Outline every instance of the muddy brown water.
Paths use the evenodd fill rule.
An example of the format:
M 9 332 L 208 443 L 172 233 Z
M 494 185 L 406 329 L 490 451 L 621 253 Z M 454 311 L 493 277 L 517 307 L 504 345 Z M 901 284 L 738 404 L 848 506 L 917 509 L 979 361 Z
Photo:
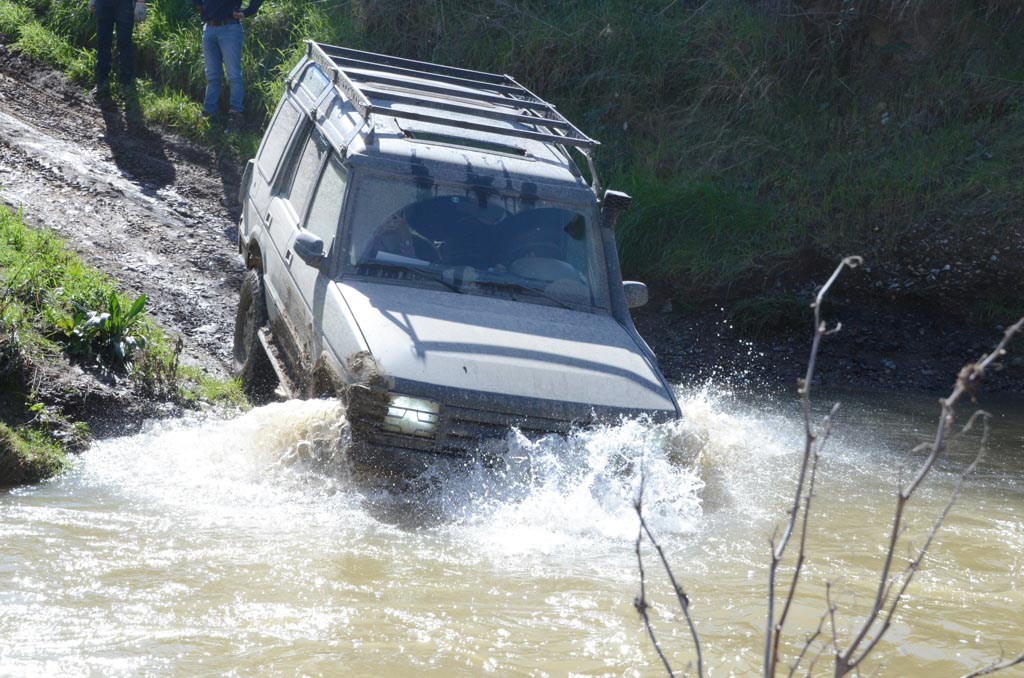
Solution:
M 747 675 L 760 671 L 768 537 L 781 521 L 790 495 L 802 433 L 794 402 L 751 400 L 711 387 L 682 391 L 683 421 L 657 427 L 638 422 L 533 442 L 509 433 L 507 466 L 490 468 L 440 463 L 402 491 L 387 490 L 363 474 L 353 475 L 344 455 L 344 415 L 333 401 L 278 403 L 229 420 L 183 420 L 153 424 L 136 436 L 98 442 L 52 483 L 0 493 L 0 675 L 660 675 L 660 665 L 632 604 L 639 582 L 633 546 L 638 526 L 631 505 L 644 461 L 648 515 L 691 599 L 710 675 Z M 995 415 L 989 453 L 946 522 L 889 633 L 864 670 L 882 675 L 960 675 L 1021 648 L 1024 560 L 1024 400 L 986 402 Z M 832 582 L 840 640 L 851 636 L 873 589 L 901 465 L 921 458 L 906 451 L 930 436 L 937 413 L 933 397 L 890 398 L 844 393 L 839 421 L 823 461 L 808 549 L 809 561 L 788 637 L 791 658 L 825 610 L 824 583 Z M 973 436 L 957 444 L 915 501 L 907 543 L 917 545 L 979 442 Z M 657 631 L 678 670 L 693 660 L 684 625 L 648 550 Z

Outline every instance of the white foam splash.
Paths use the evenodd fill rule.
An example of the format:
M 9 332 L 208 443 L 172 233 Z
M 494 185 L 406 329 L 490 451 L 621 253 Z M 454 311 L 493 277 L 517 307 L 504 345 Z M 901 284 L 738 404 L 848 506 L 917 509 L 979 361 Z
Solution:
M 85 479 L 117 486 L 120 492 L 223 520 L 242 519 L 259 506 L 260 521 L 292 520 L 295 507 L 334 501 L 327 510 L 362 511 L 362 519 L 415 528 L 438 526 L 466 530 L 507 550 L 546 550 L 585 540 L 618 544 L 635 538 L 638 525 L 633 505 L 643 482 L 643 508 L 651 527 L 662 534 L 683 535 L 699 531 L 705 510 L 731 509 L 752 518 L 774 508 L 765 498 L 786 475 L 792 447 L 780 419 L 754 413 L 731 402 L 728 394 L 707 388 L 680 393 L 683 419 L 657 425 L 641 418 L 533 441 L 513 430 L 501 445 L 497 463 L 438 457 L 423 474 L 397 489 L 383 490 L 353 482 L 347 467 L 344 410 L 336 401 L 293 401 L 260 407 L 229 421 L 155 422 L 139 435 L 99 443 L 86 455 Z

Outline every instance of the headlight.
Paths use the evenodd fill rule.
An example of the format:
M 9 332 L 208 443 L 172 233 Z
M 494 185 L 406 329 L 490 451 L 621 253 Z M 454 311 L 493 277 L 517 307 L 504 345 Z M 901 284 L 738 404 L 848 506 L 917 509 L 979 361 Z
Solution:
M 387 432 L 429 439 L 435 438 L 439 417 L 439 404 L 430 400 L 395 394 L 392 394 L 387 414 L 384 419 L 383 430 Z

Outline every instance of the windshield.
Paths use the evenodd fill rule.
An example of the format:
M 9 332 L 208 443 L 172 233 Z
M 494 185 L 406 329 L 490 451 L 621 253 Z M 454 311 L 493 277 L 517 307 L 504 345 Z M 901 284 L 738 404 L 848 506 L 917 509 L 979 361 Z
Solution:
M 545 202 L 530 196 L 509 196 L 471 188 L 433 184 L 428 189 L 411 181 L 372 176 L 353 186 L 355 211 L 349 219 L 343 273 L 384 279 L 401 284 L 435 287 L 461 293 L 504 297 L 520 301 L 585 310 L 609 308 L 606 277 L 598 229 L 589 209 Z

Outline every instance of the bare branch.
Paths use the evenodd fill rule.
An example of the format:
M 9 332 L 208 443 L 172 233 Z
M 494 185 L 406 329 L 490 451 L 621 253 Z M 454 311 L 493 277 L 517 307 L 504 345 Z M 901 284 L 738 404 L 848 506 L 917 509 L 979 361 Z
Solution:
M 1024 663 L 1024 652 L 1019 655 L 1009 660 L 994 663 L 984 668 L 966 675 L 962 678 L 975 678 L 979 676 L 989 675 L 1012 667 Z
M 983 435 L 982 450 L 971 465 L 961 475 L 948 503 L 938 517 L 916 558 L 911 561 L 904 573 L 901 587 L 890 602 L 891 587 L 890 574 L 898 540 L 904 529 L 904 512 L 907 505 L 946 448 L 946 440 L 952 427 L 956 404 L 965 393 L 973 394 L 978 390 L 988 367 L 999 357 L 1003 356 L 1011 339 L 1024 328 L 1024 316 L 1005 331 L 1002 339 L 995 349 L 961 369 L 951 394 L 940 401 L 941 411 L 934 440 L 929 446 L 930 452 L 909 484 L 899 489 L 886 555 L 879 576 L 879 581 L 873 605 L 853 640 L 844 652 L 836 655 L 835 676 L 844 675 L 854 669 L 870 652 L 886 633 L 898 606 L 934 537 L 958 496 L 964 479 L 973 472 L 983 453 L 987 434 Z M 868 635 L 881 618 L 884 609 L 885 617 L 873 639 L 862 649 Z M 973 425 L 977 415 L 971 417 L 961 434 Z
M 806 542 L 813 490 L 816 480 L 816 473 L 821 452 L 831 433 L 833 418 L 840 406 L 837 402 L 833 407 L 829 415 L 825 417 L 822 426 L 823 432 L 812 454 L 811 474 L 808 483 L 808 488 L 804 501 L 798 553 L 791 580 L 783 603 L 783 607 L 776 626 L 777 631 L 773 640 L 773 653 L 775 665 L 771 669 L 771 675 L 775 675 L 781 638 L 781 630 L 785 625 L 791 605 L 795 597 L 797 586 L 803 565 L 806 559 Z
M 830 619 L 831 641 L 834 655 L 839 655 L 837 631 L 835 617 L 836 606 L 831 599 L 831 582 L 826 582 L 826 602 L 828 607 L 828 611 Z
M 674 590 L 677 600 L 686 620 L 696 653 L 696 667 L 698 678 L 703 678 L 703 666 L 702 651 L 698 634 L 690 610 L 690 601 L 685 591 L 677 581 L 663 549 L 650 529 L 642 513 L 642 498 L 645 485 L 645 471 L 641 469 L 641 485 L 634 505 L 640 524 L 640 529 L 636 543 L 636 551 L 641 579 L 641 592 L 639 598 L 635 601 L 635 605 L 643 618 L 648 632 L 669 675 L 675 675 L 657 640 L 649 619 L 644 580 L 644 573 L 641 552 L 641 545 L 644 534 L 649 539 L 657 554 Z
M 813 485 L 818 455 L 817 437 L 811 424 L 810 395 L 821 338 L 829 333 L 826 323 L 821 320 L 821 305 L 826 295 L 844 268 L 855 268 L 862 263 L 861 257 L 848 257 L 841 262 L 818 292 L 813 305 L 815 331 L 805 377 L 798 382 L 805 432 L 805 443 L 793 502 L 789 512 L 787 524 L 778 543 L 773 545 L 769 576 L 764 664 L 764 673 L 766 677 L 774 675 L 778 662 L 777 655 L 786 615 L 795 592 L 805 556 L 805 537 L 802 537 L 793 576 L 778 624 L 774 619 L 776 599 L 776 580 L 778 568 L 797 524 L 802 504 L 807 512 L 814 489 Z M 806 513 L 802 530 L 806 534 Z M 839 330 L 838 324 L 832 332 Z
M 814 632 L 808 635 L 802 648 L 791 667 L 788 676 L 792 678 L 795 674 L 804 657 L 817 638 L 822 634 L 826 620 L 829 615 L 828 611 L 820 617 L 818 626 Z M 811 667 L 816 662 L 826 646 L 821 646 L 818 650 L 817 654 L 812 658 Z
M 972 416 L 962 433 L 967 431 L 969 426 L 973 425 L 979 414 L 985 418 L 984 429 L 979 451 L 970 466 L 961 473 L 947 503 L 934 522 L 923 544 L 918 551 L 916 556 L 908 565 L 902 576 L 902 583 L 898 591 L 888 606 L 882 626 L 876 636 L 864 649 L 860 657 L 852 662 L 851 666 L 855 666 L 872 651 L 888 629 L 899 605 L 914 576 L 919 569 L 928 550 L 934 538 L 960 495 L 965 480 L 973 474 L 986 451 L 989 432 L 989 414 L 980 411 Z
M 671 583 L 681 609 L 684 614 L 695 648 L 696 654 L 697 675 L 703 677 L 703 668 L 702 653 L 698 634 L 689 610 L 690 602 L 688 596 L 682 587 L 677 581 L 661 546 L 656 540 L 642 514 L 638 511 L 642 530 L 654 547 L 666 573 Z
M 648 612 L 649 606 L 646 597 L 646 581 L 641 548 L 645 528 L 642 516 L 642 498 L 646 479 L 643 467 L 641 473 L 640 485 L 637 498 L 634 503 L 634 507 L 640 519 L 641 523 L 635 543 L 635 552 L 637 557 L 640 580 L 640 593 L 634 600 L 634 605 L 642 618 L 651 641 L 669 676 L 674 676 L 673 670 L 659 643 L 652 626 Z

